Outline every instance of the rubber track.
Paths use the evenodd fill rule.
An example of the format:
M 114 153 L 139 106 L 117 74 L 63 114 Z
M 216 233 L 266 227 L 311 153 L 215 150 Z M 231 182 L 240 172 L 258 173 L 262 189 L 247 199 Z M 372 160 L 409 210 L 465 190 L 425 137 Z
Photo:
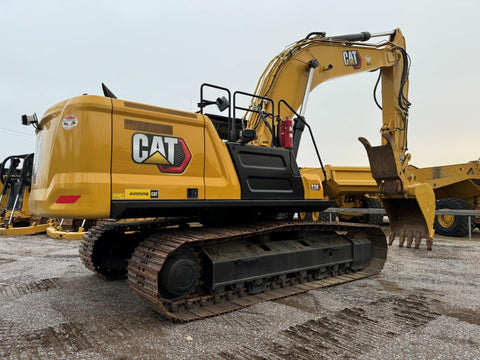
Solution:
M 385 237 L 382 231 L 377 227 L 361 224 L 346 224 L 342 223 L 330 224 L 314 222 L 290 221 L 274 221 L 245 226 L 232 226 L 221 228 L 201 228 L 185 230 L 165 230 L 146 239 L 138 245 L 128 265 L 128 282 L 131 290 L 142 300 L 158 312 L 171 320 L 185 322 L 215 316 L 226 313 L 266 301 L 278 299 L 306 292 L 312 290 L 341 284 L 368 277 L 378 273 L 382 269 L 386 259 L 387 246 Z M 371 233 L 369 238 L 373 244 L 373 251 L 372 260 L 366 268 L 360 271 L 319 280 L 300 283 L 291 278 L 279 286 L 277 282 L 267 284 L 266 291 L 251 296 L 245 291 L 227 291 L 221 294 L 200 296 L 193 294 L 182 300 L 172 301 L 160 298 L 158 286 L 158 275 L 168 255 L 183 245 L 192 246 L 200 246 L 208 244 L 241 239 L 273 232 L 289 230 L 356 231 L 366 231 Z

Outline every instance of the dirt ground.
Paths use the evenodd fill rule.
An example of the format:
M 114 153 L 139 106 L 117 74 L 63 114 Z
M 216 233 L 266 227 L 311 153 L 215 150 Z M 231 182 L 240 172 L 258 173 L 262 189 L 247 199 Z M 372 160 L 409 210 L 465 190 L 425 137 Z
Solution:
M 318 290 L 276 301 L 267 302 L 214 318 L 183 324 L 173 323 L 163 318 L 141 302 L 129 291 L 126 281 L 109 282 L 99 278 L 82 266 L 78 254 L 78 241 L 53 240 L 44 235 L 0 238 L 0 359 L 337 359 L 480 359 L 480 232 L 474 232 L 472 240 L 437 237 L 432 252 L 425 251 L 425 244 L 419 251 L 391 246 L 383 272 L 374 277 L 335 287 Z

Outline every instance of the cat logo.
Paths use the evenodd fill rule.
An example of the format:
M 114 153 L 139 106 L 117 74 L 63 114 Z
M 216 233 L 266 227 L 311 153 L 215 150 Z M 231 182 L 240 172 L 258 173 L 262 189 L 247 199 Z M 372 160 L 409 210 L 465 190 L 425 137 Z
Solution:
M 347 51 L 343 51 L 343 58 L 345 66 L 351 66 L 355 69 L 360 69 L 362 64 L 362 59 L 358 51 L 356 50 L 349 50 Z
M 182 138 L 159 136 L 151 134 L 135 133 L 132 138 L 132 160 L 138 164 L 142 164 L 157 165 L 160 171 L 164 173 L 183 173 L 191 160 L 192 156 L 185 142 Z

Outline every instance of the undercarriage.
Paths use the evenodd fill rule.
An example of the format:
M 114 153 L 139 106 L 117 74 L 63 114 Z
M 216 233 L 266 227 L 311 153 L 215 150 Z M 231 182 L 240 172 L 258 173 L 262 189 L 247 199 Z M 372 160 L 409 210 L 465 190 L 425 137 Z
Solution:
M 385 236 L 379 228 L 374 226 L 338 223 L 333 224 L 288 220 L 271 220 L 252 223 L 221 226 L 203 226 L 199 224 L 187 224 L 174 220 L 154 220 L 148 221 L 106 224 L 92 228 L 85 236 L 80 251 L 82 260 L 86 267 L 109 280 L 127 277 L 130 289 L 143 301 L 167 318 L 177 321 L 190 321 L 226 313 L 261 302 L 285 297 L 324 287 L 341 284 L 376 274 L 381 270 L 386 259 L 387 248 Z

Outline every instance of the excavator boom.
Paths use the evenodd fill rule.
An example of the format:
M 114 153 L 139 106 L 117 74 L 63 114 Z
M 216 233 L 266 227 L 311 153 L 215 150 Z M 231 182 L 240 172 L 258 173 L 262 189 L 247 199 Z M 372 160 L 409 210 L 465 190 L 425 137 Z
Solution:
M 377 183 L 379 193 L 390 220 L 392 231 L 390 242 L 398 235 L 401 246 L 406 238 L 408 247 L 414 240 L 417 248 L 421 238 L 427 238 L 427 248 L 431 249 L 435 203 L 434 193 L 430 184 L 416 182 L 408 170 L 408 163 L 411 157 L 407 152 L 408 111 L 410 104 L 408 97 L 408 83 L 409 59 L 405 49 L 405 40 L 400 29 L 385 33 L 373 34 L 375 36 L 389 36 L 388 41 L 372 44 L 362 43 L 373 36 L 367 32 L 355 34 L 331 37 L 326 37 L 324 33 L 311 33 L 304 39 L 289 46 L 271 61 L 260 78 L 255 93 L 259 97 L 252 102 L 252 108 L 269 112 L 272 103 L 281 107 L 280 99 L 284 100 L 294 109 L 299 109 L 300 115 L 304 116 L 309 93 L 323 82 L 337 77 L 356 74 L 362 72 L 379 70 L 382 87 L 382 103 L 380 107 L 382 111 L 381 146 L 372 147 L 365 138 L 358 138 L 366 148 L 373 176 Z M 257 130 L 256 145 L 270 146 L 275 135 L 257 113 L 253 112 L 248 118 L 246 127 Z M 293 152 L 297 154 L 304 125 L 306 119 L 297 117 L 295 121 L 293 139 Z M 295 115 L 289 108 L 285 108 L 281 116 L 291 117 Z M 261 97 L 271 98 L 273 102 L 262 102 Z

